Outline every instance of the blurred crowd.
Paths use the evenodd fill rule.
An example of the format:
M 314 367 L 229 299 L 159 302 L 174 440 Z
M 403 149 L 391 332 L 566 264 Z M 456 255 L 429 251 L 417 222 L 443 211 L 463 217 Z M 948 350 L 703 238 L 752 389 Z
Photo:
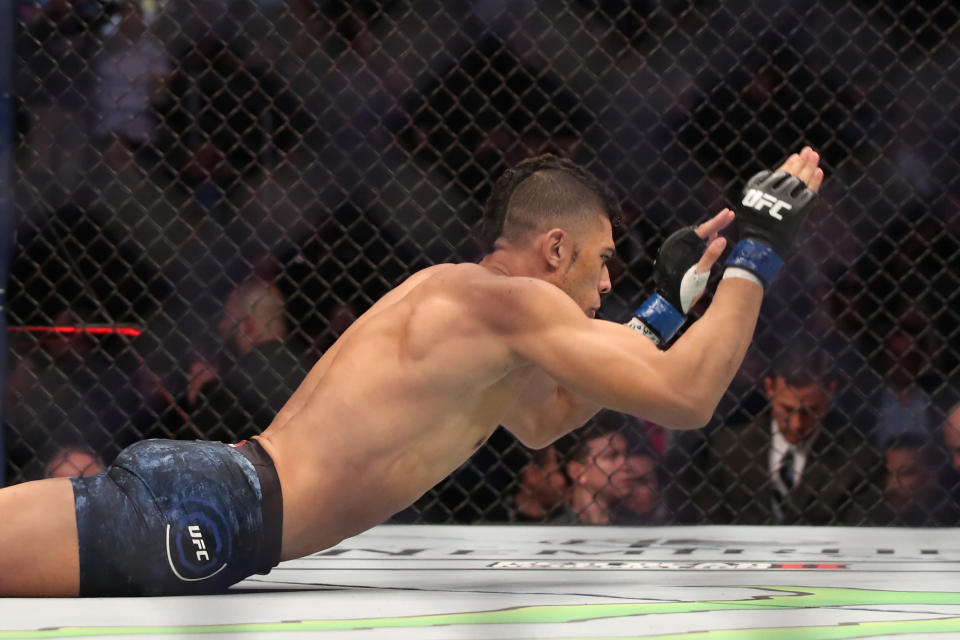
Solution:
M 673 434 L 651 424 L 607 412 L 547 449 L 531 453 L 500 429 L 469 462 L 395 520 L 442 522 L 498 521 L 603 524 L 726 523 L 960 525 L 960 311 L 960 278 L 954 264 L 960 249 L 960 150 L 943 142 L 957 137 L 960 96 L 960 12 L 944 1 L 937 29 L 905 28 L 910 42 L 894 57 L 878 37 L 911 10 L 861 12 L 854 1 L 827 8 L 792 1 L 764 16 L 750 2 L 706 3 L 690 12 L 671 5 L 580 0 L 563 4 L 564 21 L 530 1 L 447 3 L 442 10 L 404 2 L 289 0 L 47 0 L 17 3 L 15 200 L 18 244 L 10 267 L 9 322 L 34 330 L 12 333 L 5 420 L 8 481 L 97 472 L 125 446 L 148 436 L 239 441 L 262 430 L 315 361 L 368 305 L 409 274 L 431 263 L 479 258 L 490 235 L 474 227 L 493 180 L 515 161 L 546 150 L 570 156 L 614 185 L 627 213 L 604 316 L 621 322 L 648 292 L 654 251 L 666 235 L 728 205 L 747 176 L 805 142 L 821 151 L 829 177 L 806 241 L 767 296 L 755 345 L 707 429 Z M 130 326 L 136 335 L 56 329 Z

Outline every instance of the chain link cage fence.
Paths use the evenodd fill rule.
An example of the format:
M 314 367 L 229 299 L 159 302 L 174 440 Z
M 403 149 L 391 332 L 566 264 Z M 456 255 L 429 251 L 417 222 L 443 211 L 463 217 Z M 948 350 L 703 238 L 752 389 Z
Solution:
M 20 0 L 15 7 L 14 146 L 15 245 L 9 268 L 9 357 L 5 423 L 8 482 L 95 471 L 131 442 L 152 437 L 238 441 L 263 429 L 311 365 L 376 299 L 416 270 L 439 262 L 477 260 L 483 248 L 475 227 L 496 176 L 520 159 L 548 151 L 571 157 L 613 187 L 626 211 L 603 317 L 622 322 L 651 291 L 652 260 L 665 236 L 734 202 L 746 178 L 809 143 L 821 153 L 828 177 L 800 247 L 766 296 L 754 344 L 707 429 L 682 433 L 608 412 L 546 450 L 528 451 L 502 428 L 462 467 L 394 520 L 401 522 L 732 523 L 955 525 L 959 523 L 960 415 L 948 418 L 958 399 L 960 175 L 960 9 L 947 0 L 648 2 L 597 0 L 426 3 L 305 0 Z

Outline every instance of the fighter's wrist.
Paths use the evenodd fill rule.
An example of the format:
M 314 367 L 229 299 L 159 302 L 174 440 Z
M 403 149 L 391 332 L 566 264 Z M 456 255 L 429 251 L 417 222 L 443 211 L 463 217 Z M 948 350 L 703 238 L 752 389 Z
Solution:
M 748 238 L 739 241 L 732 251 L 725 264 L 727 269 L 723 277 L 744 277 L 743 271 L 753 275 L 761 286 L 766 288 L 772 283 L 783 264 L 783 260 L 777 252 L 768 245 L 758 240 Z
M 649 338 L 657 345 L 661 345 L 670 341 L 684 323 L 685 316 L 665 299 L 660 293 L 655 293 L 642 304 L 635 312 L 633 317 L 626 325 L 638 331 Z
M 762 288 L 764 287 L 763 282 L 755 274 L 738 267 L 727 267 L 723 273 L 722 280 L 733 279 L 743 279 L 754 283 Z

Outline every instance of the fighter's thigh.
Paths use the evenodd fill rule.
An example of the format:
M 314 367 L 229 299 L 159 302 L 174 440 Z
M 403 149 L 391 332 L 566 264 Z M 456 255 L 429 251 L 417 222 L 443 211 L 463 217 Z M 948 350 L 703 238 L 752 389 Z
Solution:
M 79 588 L 79 557 L 74 495 L 70 478 L 56 478 L 14 485 L 0 490 L 0 596 L 77 596 Z

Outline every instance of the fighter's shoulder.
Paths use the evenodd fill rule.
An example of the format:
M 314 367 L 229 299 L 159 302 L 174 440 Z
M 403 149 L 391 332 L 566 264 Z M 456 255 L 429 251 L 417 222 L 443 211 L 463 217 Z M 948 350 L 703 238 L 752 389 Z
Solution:
M 547 311 L 558 305 L 562 306 L 575 305 L 564 292 L 554 285 L 538 278 L 521 276 L 510 276 L 497 273 L 481 265 L 470 263 L 436 265 L 415 273 L 403 285 L 417 287 L 423 284 L 422 291 L 431 297 L 442 297 L 466 307 L 466 311 L 477 314 L 491 313 L 498 314 L 508 311 L 519 313 L 538 311 Z
M 567 311 L 577 312 L 573 302 L 564 292 L 554 285 L 538 278 L 519 276 L 509 276 L 498 274 L 478 265 L 471 265 L 471 269 L 465 269 L 456 275 L 458 297 L 468 312 L 476 317 L 486 319 L 487 323 L 502 329 L 527 325 Z

